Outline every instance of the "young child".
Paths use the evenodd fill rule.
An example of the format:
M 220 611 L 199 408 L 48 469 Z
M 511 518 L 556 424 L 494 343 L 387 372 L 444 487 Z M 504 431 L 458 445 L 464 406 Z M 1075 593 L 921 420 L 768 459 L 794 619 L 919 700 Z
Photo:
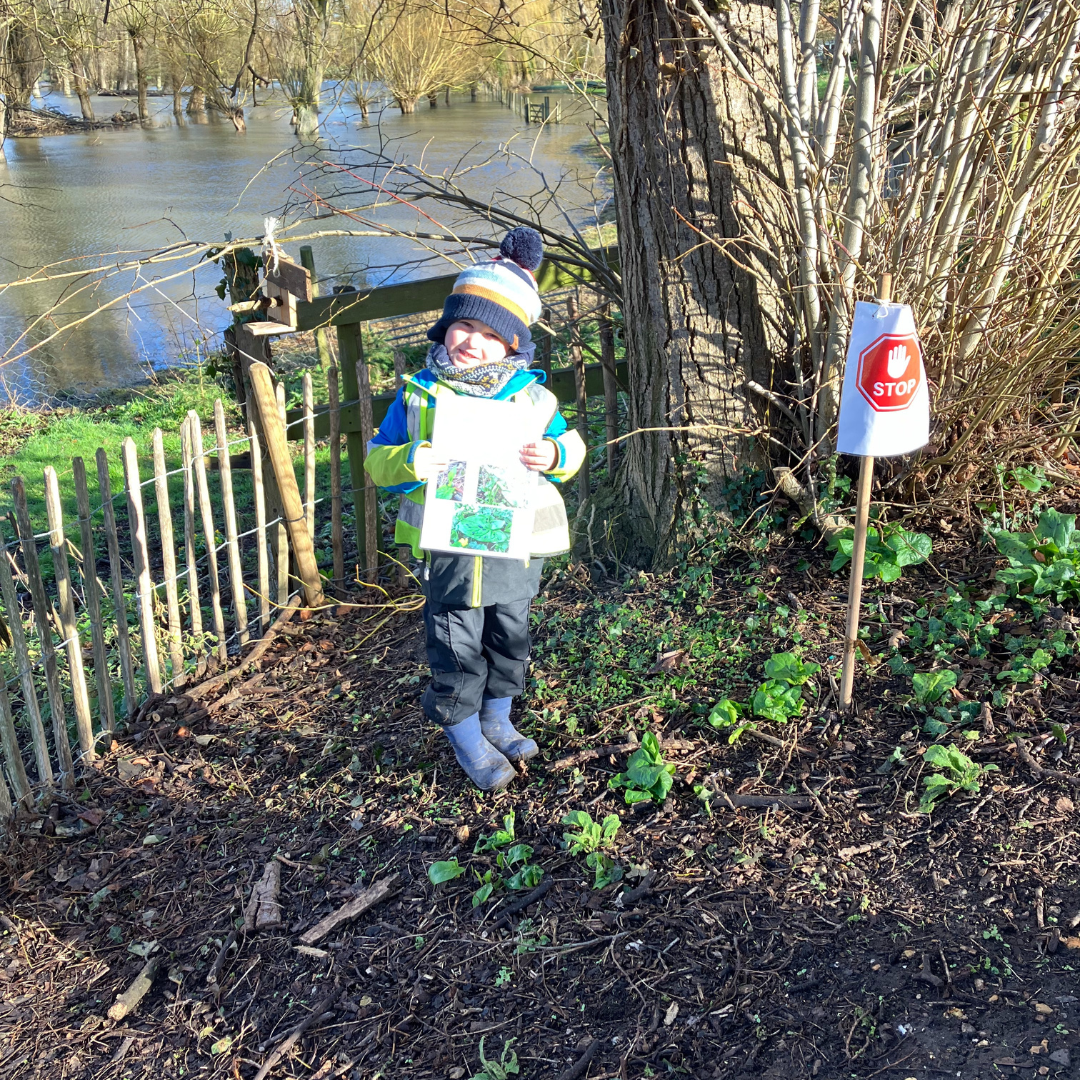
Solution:
M 568 431 L 553 394 L 542 386 L 543 373 L 529 370 L 535 350 L 528 327 L 542 314 L 534 273 L 543 258 L 542 240 L 535 230 L 519 227 L 506 234 L 496 259 L 470 267 L 459 275 L 440 318 L 426 335 L 432 342 L 424 371 L 405 380 L 369 448 L 365 466 L 376 485 L 402 494 L 395 539 L 424 561 L 422 573 L 427 653 L 433 679 L 422 698 L 425 714 L 443 728 L 463 769 L 480 789 L 501 790 L 516 774 L 513 764 L 537 755 L 538 745 L 515 730 L 509 719 L 512 698 L 522 693 L 530 655 L 529 616 L 531 601 L 538 591 L 543 559 L 570 548 L 565 506 L 555 486 L 576 474 L 587 451 L 576 431 Z M 520 461 L 541 474 L 529 561 L 424 551 L 419 546 L 427 479 L 436 471 L 430 442 L 441 398 L 457 393 L 490 400 L 526 402 L 538 415 L 545 437 L 521 447 Z

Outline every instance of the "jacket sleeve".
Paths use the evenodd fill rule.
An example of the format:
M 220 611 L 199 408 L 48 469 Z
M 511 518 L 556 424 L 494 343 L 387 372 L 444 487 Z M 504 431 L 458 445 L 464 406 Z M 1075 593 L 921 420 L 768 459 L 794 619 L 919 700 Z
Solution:
M 581 468 L 587 452 L 585 444 L 576 430 L 570 430 L 557 408 L 543 436 L 555 445 L 557 452 L 557 457 L 552 469 L 542 474 L 555 483 L 562 483 L 572 478 Z
M 399 493 L 411 492 L 423 486 L 423 482 L 417 477 L 413 462 L 417 449 L 430 443 L 409 440 L 403 390 L 399 390 L 376 434 L 368 443 L 365 461 L 365 469 L 376 485 L 389 491 Z

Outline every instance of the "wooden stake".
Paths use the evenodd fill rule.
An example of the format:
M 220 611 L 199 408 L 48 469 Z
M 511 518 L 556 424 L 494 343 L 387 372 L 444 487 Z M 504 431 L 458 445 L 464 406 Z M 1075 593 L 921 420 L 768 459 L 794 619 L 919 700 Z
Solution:
M 256 427 L 252 423 L 249 438 L 251 453 L 251 462 L 255 508 L 259 591 L 260 635 L 265 634 L 270 623 L 269 563 L 267 544 L 267 528 L 266 495 L 263 475 L 262 452 L 260 438 Z
M 227 662 L 228 653 L 222 606 L 217 551 L 216 528 L 213 516 L 208 484 L 206 464 L 200 419 L 193 409 L 188 415 L 198 499 L 206 546 L 211 594 L 212 615 L 215 634 L 217 638 L 217 652 L 219 660 L 223 663 Z
M 361 325 L 339 325 L 338 332 L 338 348 L 341 371 L 342 391 L 346 401 L 357 401 L 360 418 L 360 430 L 347 432 L 347 450 L 355 512 L 358 555 L 362 551 L 362 567 L 366 578 L 377 569 L 377 542 L 378 538 L 376 489 L 369 479 L 364 468 L 367 444 L 373 436 L 373 418 L 368 375 L 362 349 Z
M 401 390 L 402 385 L 405 374 L 405 355 L 403 350 L 396 348 L 393 352 L 394 376 L 394 386 L 395 394 Z M 398 553 L 399 565 L 397 569 L 397 578 L 399 586 L 403 587 L 407 584 L 408 576 L 407 566 L 412 550 L 406 546 L 398 546 Z
M 68 670 L 76 716 L 76 729 L 81 751 L 88 759 L 94 756 L 93 723 L 82 656 L 82 647 L 77 626 L 73 588 L 68 560 L 58 479 L 55 469 L 49 465 L 44 471 L 45 496 L 54 574 L 57 588 L 60 620 L 68 663 Z
M 8 617 L 8 626 L 12 637 L 23 697 L 30 719 L 30 728 L 39 780 L 47 789 L 53 786 L 53 773 L 36 688 L 34 684 L 31 663 L 10 561 L 5 549 L 0 555 L 0 587 Z M 0 543 L 6 547 L 6 542 L 0 533 Z
M 842 674 L 840 692 L 840 711 L 845 712 L 851 711 L 855 660 L 857 648 L 866 542 L 874 465 L 874 457 L 866 456 L 861 459 L 856 506 L 856 518 L 854 532 L 848 598 L 848 607 L 843 656 Z M 880 300 L 887 303 L 891 298 L 892 274 L 883 274 L 878 291 Z
M 223 405 L 220 398 L 215 400 L 214 409 L 218 464 L 220 475 L 220 487 L 225 516 L 226 536 L 231 589 L 233 597 L 235 621 L 241 645 L 247 644 L 249 637 L 245 590 L 242 578 L 242 567 L 239 544 L 237 522 L 231 471 L 231 463 Z
M 148 687 L 154 694 L 161 694 L 163 687 L 156 635 L 156 624 L 153 605 L 154 588 L 151 576 L 145 516 L 142 499 L 140 474 L 134 440 L 129 437 L 122 442 L 122 452 L 130 529 L 137 579 L 137 609 L 142 639 L 144 664 Z
M 278 597 L 277 602 L 280 608 L 287 605 L 290 595 L 290 568 L 289 537 L 284 506 L 275 476 L 274 488 L 277 493 L 277 502 L 279 522 L 276 527 L 275 565 Z M 278 414 L 282 430 L 287 438 L 288 431 L 284 384 L 279 382 L 275 387 L 275 396 Z M 268 446 L 265 429 L 264 430 L 264 445 Z M 272 467 L 270 475 L 274 475 Z M 291 452 L 289 458 L 291 466 Z
M 96 569 L 97 559 L 90 510 L 88 486 L 84 460 L 76 456 L 72 461 L 82 550 L 82 582 L 90 624 L 99 717 L 104 732 L 112 732 L 115 727 L 115 713 L 101 610 L 101 595 Z
M 182 461 L 184 484 L 184 527 L 186 574 L 192 635 L 198 639 L 200 652 L 204 651 L 201 639 L 203 632 L 202 614 L 199 595 L 198 572 L 195 539 L 196 535 L 195 512 L 195 485 L 193 445 L 189 419 L 185 417 L 181 427 Z
M 127 622 L 126 604 L 123 588 L 123 571 L 120 556 L 108 461 L 105 450 L 99 447 L 95 457 L 100 497 L 102 501 L 104 526 L 110 566 L 110 579 L 113 591 L 113 615 L 116 626 L 126 715 L 129 721 L 134 719 L 139 703 L 136 696 L 130 638 Z
M 313 391 L 311 375 L 305 371 L 302 381 L 302 400 L 305 494 L 305 511 L 308 530 L 313 539 L 315 534 L 315 432 Z
M 326 371 L 332 363 L 326 329 L 321 326 L 314 331 L 319 368 Z M 313 251 L 310 245 L 300 246 L 299 252 L 301 264 L 309 273 L 313 298 L 318 294 L 316 284 Z
M 546 373 L 549 389 L 552 373 L 553 334 L 541 330 L 539 367 Z M 547 328 L 551 329 L 551 309 L 546 307 L 542 311 L 542 321 Z
M 333 562 L 333 579 L 335 588 L 342 589 L 344 584 L 344 571 L 342 525 L 341 458 L 340 425 L 339 373 L 337 366 L 332 366 L 328 372 L 327 381 L 329 402 L 331 498 L 331 522 Z M 400 351 L 395 349 L 395 369 Z
M 311 537 L 308 532 L 284 429 L 278 412 L 272 377 L 269 368 L 263 364 L 253 364 L 249 372 L 267 443 L 267 450 L 276 479 L 284 510 L 285 521 L 308 606 L 315 607 L 322 603 L 323 595 Z
M 21 477 L 17 477 L 11 482 L 20 542 L 39 638 L 53 728 L 56 755 L 61 774 L 61 784 L 67 790 L 73 786 L 73 762 L 68 737 L 65 712 L 52 633 L 51 613 L 40 570 L 35 539 L 28 512 L 24 483 Z
M 7 776 L 16 801 L 29 805 L 30 786 L 23 762 L 14 725 L 9 696 L 6 685 L 6 672 L 0 667 L 0 674 L 5 680 L 5 684 L 0 686 L 0 744 L 3 748 L 6 765 Z
M 182 678 L 184 670 L 174 537 L 163 437 L 160 427 L 153 430 L 153 455 L 155 486 L 167 604 L 168 638 L 172 680 Z

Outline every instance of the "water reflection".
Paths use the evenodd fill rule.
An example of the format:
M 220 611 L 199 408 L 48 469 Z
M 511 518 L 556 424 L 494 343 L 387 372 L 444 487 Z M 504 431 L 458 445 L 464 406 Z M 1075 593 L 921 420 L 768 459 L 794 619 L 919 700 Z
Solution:
M 565 123 L 538 131 L 497 101 L 470 102 L 465 94 L 450 107 L 426 108 L 404 118 L 390 108 L 366 129 L 347 105 L 328 111 L 321 144 L 298 146 L 289 123 L 289 111 L 276 102 L 248 110 L 248 133 L 238 136 L 230 122 L 211 113 L 174 120 L 169 97 L 150 98 L 154 119 L 149 126 L 7 142 L 7 165 L 0 164 L 1 223 L 0 281 L 9 281 L 71 258 L 84 257 L 83 270 L 126 262 L 134 252 L 153 252 L 183 239 L 214 243 L 228 232 L 238 236 L 259 235 L 265 214 L 299 209 L 312 189 L 326 195 L 332 180 L 315 172 L 315 163 L 349 148 L 377 148 L 382 140 L 394 155 L 423 160 L 428 171 L 441 172 L 471 153 L 480 161 L 509 140 L 518 139 L 519 152 L 552 182 L 569 175 L 588 185 L 594 167 L 578 150 L 588 139 L 583 111 L 573 123 L 573 99 L 562 98 Z M 8 362 L 0 371 L 5 392 L 23 399 L 123 385 L 215 346 L 230 316 L 214 290 L 222 274 L 214 264 L 176 262 L 116 274 L 103 283 L 85 277 L 0 291 L 0 355 L 11 357 L 65 327 L 58 337 L 24 359 Z M 313 242 L 316 265 L 328 292 L 332 283 L 348 280 L 360 286 L 444 272 L 445 268 L 417 268 L 415 246 L 401 240 L 336 237 Z M 523 196 L 539 188 L 538 176 L 518 163 L 497 156 L 468 174 L 468 193 L 486 201 L 500 190 Z M 87 312 L 142 285 L 141 295 L 85 322 L 79 322 Z M 112 97 L 93 101 L 98 116 L 112 115 L 124 102 Z M 65 302 L 54 320 L 26 329 L 60 297 Z M 77 113 L 77 102 L 56 96 L 47 103 Z M 404 226 L 416 218 L 399 209 L 390 215 Z M 573 200 L 587 203 L 580 189 Z

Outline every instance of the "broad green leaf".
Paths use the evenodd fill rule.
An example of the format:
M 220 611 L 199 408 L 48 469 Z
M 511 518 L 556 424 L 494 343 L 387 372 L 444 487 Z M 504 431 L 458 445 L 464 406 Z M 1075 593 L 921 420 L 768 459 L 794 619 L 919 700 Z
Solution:
M 642 738 L 641 749 L 651 757 L 653 761 L 658 762 L 662 759 L 659 741 L 655 733 L 649 731 Z
M 632 788 L 628 788 L 624 794 L 625 801 L 628 805 L 632 805 L 643 802 L 650 801 L 653 796 L 647 791 L 642 791 Z
M 736 723 L 743 710 L 743 706 L 729 699 L 725 698 L 716 703 L 710 713 L 708 719 L 709 724 L 716 728 L 727 728 Z
M 1031 550 L 1035 543 L 1035 538 L 1016 534 L 1003 530 L 991 530 L 998 551 L 1015 566 L 1030 566 L 1038 563 Z
M 533 855 L 533 848 L 527 844 L 519 843 L 508 848 L 505 852 L 501 854 L 499 860 L 502 866 L 508 869 L 519 862 L 527 861 Z
M 456 879 L 465 873 L 465 869 L 459 865 L 456 857 L 449 860 L 435 862 L 428 869 L 428 876 L 430 881 L 437 885 Z
M 794 685 L 802 685 L 814 674 L 820 672 L 820 665 L 813 662 L 803 662 L 791 652 L 773 654 L 764 664 L 764 671 L 769 680 L 785 681 Z
M 537 865 L 526 865 L 513 875 L 507 879 L 506 884 L 508 888 L 516 890 L 534 888 L 542 879 L 544 872 L 543 868 Z
M 1060 552 L 1065 553 L 1070 551 L 1074 543 L 1076 530 L 1074 515 L 1067 515 L 1053 509 L 1049 509 L 1043 512 L 1035 529 L 1035 533 L 1041 540 L 1052 540 Z
M 895 561 L 887 562 L 882 561 L 880 568 L 880 577 L 883 583 L 890 583 L 899 579 L 902 574 L 902 566 Z
M 931 704 L 937 702 L 950 690 L 956 685 L 957 678 L 955 672 L 948 669 L 926 673 L 915 673 L 912 677 L 913 691 L 919 704 Z
M 919 564 L 926 561 L 932 553 L 932 540 L 925 534 L 900 529 L 888 537 L 886 542 L 895 553 L 896 564 L 900 567 Z
M 475 891 L 472 897 L 472 907 L 476 907 L 490 898 L 495 886 L 494 882 L 490 882 L 483 885 Z

